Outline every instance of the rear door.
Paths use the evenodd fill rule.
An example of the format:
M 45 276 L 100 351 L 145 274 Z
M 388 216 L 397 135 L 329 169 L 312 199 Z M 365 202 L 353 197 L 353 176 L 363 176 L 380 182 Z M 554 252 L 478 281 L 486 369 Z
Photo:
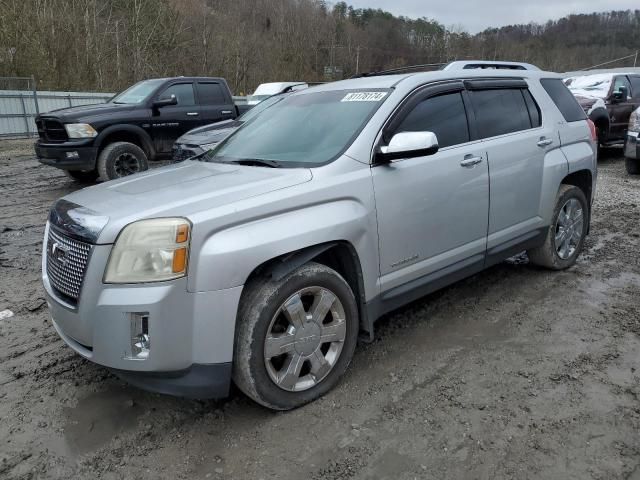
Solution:
M 480 142 L 471 141 L 462 81 L 428 88 L 412 97 L 384 129 L 380 145 L 386 145 L 394 134 L 405 131 L 432 131 L 438 136 L 439 150 L 435 155 L 394 161 L 389 164 L 377 165 L 372 168 L 378 223 L 381 279 L 381 286 L 384 296 L 393 298 L 395 292 L 418 289 L 453 275 L 465 275 L 482 268 L 485 253 L 489 202 L 489 183 L 487 163 Z
M 214 81 L 198 81 L 196 84 L 198 100 L 200 107 L 200 123 L 203 125 L 217 122 L 224 120 L 235 118 L 235 109 L 232 100 L 229 95 L 228 87 L 220 82 Z
M 543 174 L 545 156 L 548 151 L 559 146 L 559 140 L 552 125 L 543 124 L 540 110 L 529 90 L 525 80 L 477 80 L 465 82 L 469 91 L 477 125 L 478 138 L 482 139 L 484 154 L 487 158 L 490 175 L 490 203 L 487 248 L 487 260 L 491 262 L 503 258 L 524 243 L 535 240 L 544 226 L 540 211 Z
M 174 83 L 158 93 L 157 100 L 163 100 L 175 95 L 177 101 L 177 105 L 170 105 L 154 109 L 153 115 L 151 120 L 153 132 L 153 137 L 156 150 L 161 156 L 170 155 L 172 146 L 175 140 L 180 136 L 190 130 L 200 125 L 198 118 L 199 116 L 199 109 L 196 103 L 193 82 L 187 81 Z

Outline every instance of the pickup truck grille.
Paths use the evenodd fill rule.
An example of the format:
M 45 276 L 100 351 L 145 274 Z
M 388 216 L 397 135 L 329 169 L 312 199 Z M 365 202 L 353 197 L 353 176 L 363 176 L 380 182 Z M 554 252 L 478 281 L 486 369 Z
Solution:
M 63 298 L 73 304 L 75 304 L 79 298 L 91 250 L 91 245 L 71 238 L 63 235 L 50 228 L 47 241 L 46 256 L 46 265 L 47 275 L 52 287 L 63 296 Z
M 50 142 L 63 142 L 69 140 L 63 124 L 57 120 L 49 119 L 38 119 L 36 122 L 39 136 L 42 140 Z

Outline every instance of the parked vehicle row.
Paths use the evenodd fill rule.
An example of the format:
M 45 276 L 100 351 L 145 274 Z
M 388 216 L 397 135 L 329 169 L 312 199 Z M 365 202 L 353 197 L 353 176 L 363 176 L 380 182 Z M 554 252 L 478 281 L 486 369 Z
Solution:
M 251 107 L 235 105 L 229 87 L 224 79 L 207 77 L 177 77 L 141 81 L 114 97 L 108 103 L 55 110 L 36 117 L 39 138 L 35 146 L 36 154 L 41 163 L 62 169 L 73 179 L 84 182 L 92 182 L 97 179 L 108 180 L 147 170 L 149 161 L 171 158 L 173 143 L 179 136 L 196 127 L 216 122 L 234 119 Z
M 599 145 L 603 146 L 622 145 L 625 141 L 629 120 L 633 111 L 640 107 L 640 74 L 636 73 L 607 73 L 587 74 L 566 78 L 565 83 L 578 100 L 580 104 L 597 128 Z
M 77 191 L 59 200 L 51 210 L 44 238 L 42 278 L 55 330 L 80 355 L 110 369 L 133 384 L 153 391 L 201 398 L 226 396 L 232 380 L 247 396 L 272 409 L 287 410 L 314 400 L 333 388 L 350 365 L 359 335 L 371 340 L 378 316 L 527 249 L 531 263 L 558 271 L 574 264 L 588 234 L 597 175 L 595 127 L 558 75 L 530 69 L 471 69 L 388 75 L 374 75 L 317 86 L 281 96 L 195 160 Z

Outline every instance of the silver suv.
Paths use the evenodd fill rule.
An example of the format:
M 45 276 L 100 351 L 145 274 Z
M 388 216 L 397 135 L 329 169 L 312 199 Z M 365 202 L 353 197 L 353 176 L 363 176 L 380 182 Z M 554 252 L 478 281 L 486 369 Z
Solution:
M 108 368 L 131 383 L 153 391 L 199 398 L 226 396 L 232 380 L 250 398 L 272 409 L 287 410 L 314 400 L 335 386 L 351 361 L 358 338 L 372 339 L 375 320 L 385 313 L 527 249 L 531 263 L 559 271 L 574 264 L 588 232 L 596 175 L 595 133 L 584 112 L 557 75 L 538 71 L 458 70 L 350 79 L 294 93 L 244 124 L 199 161 L 192 160 L 81 190 L 59 200 L 52 208 L 45 233 L 42 272 L 54 326 L 66 343 L 83 357 Z

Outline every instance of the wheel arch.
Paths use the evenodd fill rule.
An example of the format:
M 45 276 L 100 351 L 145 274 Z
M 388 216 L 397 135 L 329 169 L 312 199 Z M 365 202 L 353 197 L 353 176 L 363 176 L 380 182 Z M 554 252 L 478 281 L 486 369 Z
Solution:
M 604 131 L 607 136 L 609 135 L 610 121 L 608 113 L 605 108 L 600 107 L 595 109 L 590 113 L 589 117 L 596 127 L 598 132 Z M 605 141 L 606 138 L 603 139 L 599 138 L 599 141 Z
M 114 125 L 107 128 L 100 133 L 97 139 L 96 144 L 98 154 L 109 144 L 122 141 L 132 143 L 136 145 L 142 149 L 149 160 L 152 160 L 155 156 L 155 149 L 148 133 L 140 127 L 133 125 L 121 124 L 123 125 Z
M 562 180 L 561 185 L 570 185 L 578 187 L 584 194 L 587 200 L 588 207 L 587 220 L 587 235 L 590 231 L 591 215 L 591 208 L 593 196 L 593 176 L 591 171 L 587 169 L 582 169 L 569 174 Z
M 332 269 L 342 276 L 352 289 L 358 306 L 360 330 L 365 333 L 365 338 L 371 339 L 373 335 L 373 322 L 369 321 L 367 314 L 364 281 L 360 259 L 355 247 L 350 242 L 343 240 L 337 240 L 307 247 L 275 257 L 266 261 L 254 269 L 246 280 L 245 286 L 258 276 L 271 277 L 277 280 L 282 278 L 301 266 L 311 261 L 319 263 Z

